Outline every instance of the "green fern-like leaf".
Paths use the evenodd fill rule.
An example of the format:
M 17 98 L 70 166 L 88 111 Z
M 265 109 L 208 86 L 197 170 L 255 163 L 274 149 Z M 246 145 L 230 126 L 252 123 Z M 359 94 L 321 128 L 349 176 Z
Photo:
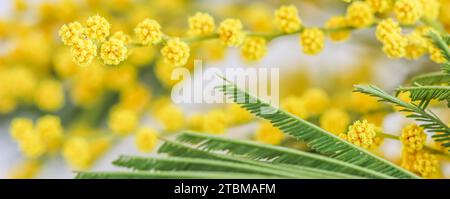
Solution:
M 412 79 L 411 82 L 415 84 L 424 85 L 439 85 L 446 84 L 450 83 L 450 75 L 445 73 L 439 72 L 435 72 L 437 73 L 431 73 L 417 76 Z
M 418 178 L 416 175 L 409 172 L 388 161 L 383 159 L 328 132 L 308 122 L 274 107 L 269 104 L 264 102 L 259 99 L 252 96 L 248 93 L 240 89 L 235 85 L 229 82 L 224 85 L 217 88 L 232 99 L 243 108 L 259 117 L 269 120 L 277 128 L 284 132 L 306 142 L 312 149 L 326 156 L 330 157 L 375 171 L 394 177 L 401 178 Z
M 162 171 L 200 171 L 223 172 L 237 172 L 253 174 L 270 175 L 277 177 L 288 178 L 306 179 L 311 178 L 357 178 L 356 176 L 342 175 L 333 176 L 328 172 L 322 172 L 319 170 L 315 170 L 315 172 L 306 172 L 303 169 L 302 173 L 287 171 L 284 169 L 272 168 L 234 162 L 220 160 L 197 158 L 175 157 L 153 157 L 149 158 L 143 157 L 122 156 L 114 162 L 114 165 L 120 166 L 143 171 L 155 170 Z M 260 163 L 263 164 L 270 164 L 268 163 Z
M 449 102 L 450 100 L 450 86 L 415 86 L 413 87 L 401 87 L 397 89 L 397 94 L 401 92 L 410 92 L 410 96 L 411 100 L 416 101 L 420 101 L 419 106 L 421 109 L 425 109 L 427 107 L 431 100 L 445 101 Z
M 355 91 L 357 92 L 364 93 L 376 97 L 381 101 L 385 102 L 390 103 L 401 108 L 400 112 L 405 112 L 408 118 L 412 118 L 422 123 L 420 125 L 425 128 L 429 132 L 434 133 L 433 139 L 438 142 L 442 142 L 442 145 L 450 149 L 450 128 L 435 114 L 432 111 L 422 108 L 427 106 L 421 102 L 421 104 L 408 103 L 401 100 L 387 93 L 381 89 L 375 86 L 371 85 L 355 85 Z
M 172 156 L 204 158 L 232 161 L 280 170 L 285 170 L 288 172 L 302 171 L 323 173 L 328 171 L 328 175 L 340 178 L 347 177 L 340 174 L 353 175 L 370 178 L 392 178 L 384 174 L 361 167 L 320 155 L 287 148 L 267 145 L 249 141 L 237 140 L 190 132 L 186 132 L 176 137 L 177 142 L 171 141 L 167 141 L 160 147 L 159 152 L 168 154 Z M 293 170 L 286 167 L 286 165 L 294 166 Z M 267 162 L 271 164 L 262 164 Z
M 154 172 L 143 171 L 125 172 L 78 172 L 75 178 L 78 179 L 271 179 L 282 178 L 277 176 L 244 173 L 230 172 L 218 172 L 196 171 L 152 171 Z

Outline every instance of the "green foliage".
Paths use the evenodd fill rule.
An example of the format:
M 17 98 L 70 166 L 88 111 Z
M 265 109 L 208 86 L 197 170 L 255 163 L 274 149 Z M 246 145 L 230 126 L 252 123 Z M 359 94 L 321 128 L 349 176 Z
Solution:
M 450 75 L 440 72 L 436 72 L 434 73 L 430 73 L 414 77 L 411 81 L 413 84 L 426 85 L 437 85 L 448 84 L 450 81 Z
M 420 89 L 414 91 L 410 89 L 410 91 L 415 92 L 413 100 L 416 99 L 422 98 L 418 104 L 414 103 L 415 102 L 409 103 L 405 102 L 387 93 L 381 89 L 375 86 L 371 85 L 355 85 L 355 91 L 367 94 L 375 97 L 384 102 L 390 103 L 400 108 L 400 112 L 405 112 L 408 118 L 412 118 L 421 123 L 419 124 L 429 132 L 434 133 L 433 137 L 435 141 L 440 142 L 444 142 L 442 146 L 450 147 L 450 128 L 435 114 L 431 111 L 426 109 L 430 99 L 434 98 L 427 96 L 432 94 L 436 97 L 444 97 L 449 95 L 445 93 L 444 94 L 434 95 L 434 91 L 426 92 Z
M 374 178 L 390 178 L 388 176 L 349 164 L 315 154 L 311 154 L 281 147 L 274 147 L 252 142 L 239 141 L 207 135 L 189 132 L 177 136 L 176 140 L 186 140 L 184 143 L 176 141 L 165 141 L 158 151 L 159 155 L 154 157 L 121 156 L 112 163 L 117 166 L 132 169 L 132 171 L 108 172 L 78 172 L 76 178 L 190 178 L 300 178 L 304 179 L 319 178 L 330 178 L 347 179 L 364 178 L 363 176 L 370 176 Z M 213 140 L 217 141 L 220 145 L 229 145 L 221 148 L 230 148 L 244 146 L 240 149 L 248 149 L 248 147 L 255 147 L 259 150 L 252 150 L 248 153 L 228 153 L 220 152 L 204 145 L 194 145 L 186 144 L 188 140 L 206 142 Z M 267 154 L 275 154 L 271 148 L 279 148 L 279 153 L 283 154 L 283 150 L 291 151 L 291 158 L 297 158 L 306 162 L 297 165 L 293 164 L 284 164 L 274 160 L 264 159 L 260 159 L 256 160 L 256 154 L 261 154 L 260 158 L 267 157 Z M 336 165 L 346 172 L 355 171 L 357 175 L 335 172 L 338 169 L 325 169 L 332 168 Z M 288 158 L 287 156 L 272 157 L 275 159 Z M 296 159 L 289 161 L 280 161 L 283 162 L 291 162 Z M 209 142 L 210 146 L 214 142 Z M 265 154 L 263 149 L 266 149 Z
M 115 165 L 132 171 L 110 172 L 77 172 L 77 178 L 336 178 L 343 179 L 366 178 L 419 178 L 418 176 L 403 169 L 388 161 L 374 155 L 369 152 L 346 141 L 310 123 L 263 102 L 238 88 L 233 84 L 226 84 L 218 88 L 241 106 L 254 114 L 267 120 L 284 132 L 304 141 L 314 150 L 321 154 L 312 153 L 276 146 L 267 145 L 250 141 L 235 140 L 212 135 L 190 132 L 185 132 L 176 136 L 175 140 L 165 140 L 158 150 L 158 156 L 152 157 L 144 157 L 122 156 L 112 163 Z M 270 115 L 263 111 L 271 110 Z
M 235 85 L 229 82 L 224 85 L 218 87 L 225 95 L 230 97 L 235 102 L 245 109 L 257 116 L 268 120 L 276 127 L 285 133 L 290 135 L 307 143 L 309 147 L 323 155 L 345 162 L 356 165 L 397 178 L 416 178 L 417 176 L 399 167 L 394 164 L 371 153 L 342 139 L 337 136 L 322 129 L 317 126 L 284 111 L 276 108 L 269 104 L 264 102 L 259 99 L 240 89 Z
M 339 173 L 346 173 L 348 174 L 371 178 L 390 178 L 389 176 L 358 166 L 320 155 L 287 148 L 261 144 L 248 141 L 234 140 L 208 135 L 189 132 L 181 134 L 176 140 L 181 143 L 196 146 L 196 149 L 213 154 L 217 154 L 217 156 L 222 158 L 231 157 L 230 160 L 238 161 L 244 159 L 244 160 L 263 161 L 269 161 L 274 165 L 288 165 L 295 166 L 295 170 L 302 170 L 302 168 L 313 168 L 325 171 L 331 171 Z M 190 150 L 186 150 L 186 147 L 175 146 L 171 146 L 171 142 L 167 143 L 170 148 L 168 151 L 163 145 L 160 149 L 160 152 L 167 152 L 171 155 L 191 155 L 197 153 Z M 174 149 L 178 147 L 177 154 L 173 153 Z M 246 163 L 252 164 L 247 161 Z M 284 166 L 280 168 L 285 168 Z
M 415 86 L 413 87 L 401 87 L 397 89 L 397 92 L 410 92 L 410 97 L 412 101 L 420 101 L 419 106 L 421 109 L 425 109 L 427 107 L 431 100 L 445 101 L 450 102 L 450 87 L 448 86 Z

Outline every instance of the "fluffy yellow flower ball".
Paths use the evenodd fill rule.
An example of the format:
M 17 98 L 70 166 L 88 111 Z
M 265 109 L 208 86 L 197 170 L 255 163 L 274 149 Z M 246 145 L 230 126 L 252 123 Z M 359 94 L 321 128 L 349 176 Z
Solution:
M 317 28 L 306 28 L 300 35 L 300 44 L 301 44 L 303 48 L 303 52 L 306 54 L 314 55 L 319 53 L 323 50 L 324 46 L 325 37 L 323 31 Z
M 128 51 L 123 41 L 122 40 L 114 39 L 109 39 L 108 41 L 104 42 L 101 46 L 100 52 L 100 56 L 105 64 L 110 65 L 118 65 L 118 64 L 126 59 L 128 55 Z
M 366 0 L 366 2 L 370 5 L 373 10 L 374 11 L 379 13 L 383 13 L 391 9 L 393 9 L 392 8 L 394 4 L 394 0 Z
M 225 19 L 225 20 L 221 22 L 218 29 L 220 41 L 221 40 L 225 45 L 230 46 L 240 46 L 243 41 L 245 37 L 245 32 L 244 34 L 242 22 L 238 19 Z
M 304 102 L 307 109 L 310 114 L 315 115 L 321 114 L 322 112 L 328 108 L 330 104 L 330 100 L 328 95 L 323 89 L 317 88 L 309 88 L 303 93 L 301 97 Z
M 207 35 L 212 34 L 215 28 L 215 22 L 213 17 L 206 13 L 198 12 L 193 16 L 189 17 L 188 21 L 189 27 L 189 32 L 194 35 L 201 36 Z
M 287 33 L 291 33 L 296 31 L 299 30 L 302 24 L 300 17 L 299 19 L 297 8 L 293 5 L 290 5 L 286 6 L 282 6 L 275 11 L 275 23 L 278 28 L 279 29 L 283 32 Z
M 440 165 L 438 160 L 436 156 L 426 152 L 423 150 L 413 153 L 411 153 L 405 150 L 402 151 L 401 162 L 401 166 L 406 169 L 411 171 L 425 178 L 434 178 L 439 177 L 440 173 Z
M 157 21 L 147 18 L 146 18 L 135 27 L 134 32 L 138 39 L 143 45 L 156 44 L 160 42 L 161 42 L 163 34 L 161 31 L 161 27 L 159 23 Z
M 182 66 L 186 64 L 190 55 L 190 50 L 189 46 L 178 38 L 174 38 L 176 39 L 170 39 L 161 49 L 161 53 L 164 58 L 164 61 L 168 63 L 172 64 L 175 66 Z
M 260 125 L 259 129 L 256 132 L 255 137 L 254 139 L 259 142 L 261 142 L 267 144 L 275 145 L 279 145 L 284 138 L 285 137 L 284 133 L 277 128 L 273 126 L 270 122 L 262 122 Z
M 91 40 L 83 39 L 77 39 L 71 47 L 71 53 L 73 61 L 79 65 L 84 66 L 89 65 L 93 60 L 97 54 L 97 47 Z
M 91 165 L 92 161 L 92 154 L 91 154 L 89 142 L 85 139 L 81 137 L 72 137 L 65 141 L 65 142 L 62 149 L 62 153 L 63 157 L 68 164 L 72 167 L 76 169 L 86 169 Z
M 266 55 L 267 51 L 266 41 L 264 38 L 258 37 L 247 37 L 244 41 L 241 47 L 241 54 L 244 59 L 250 61 L 255 61 L 259 60 Z
M 339 136 L 348 141 L 358 146 L 368 149 L 370 149 L 375 142 L 376 134 L 376 128 L 374 124 L 368 123 L 366 120 L 360 121 L 359 120 L 355 122 L 349 127 L 347 134 L 343 133 L 339 135 Z
M 411 25 L 416 23 L 423 15 L 423 8 L 421 2 L 418 0 L 397 0 L 395 3 L 394 8 L 394 12 L 396 16 L 400 23 L 407 25 Z
M 360 1 L 355 1 L 357 2 L 353 2 L 350 6 L 348 6 L 346 14 L 346 18 L 349 25 L 356 28 L 363 28 L 369 26 L 373 23 L 374 19 L 374 16 L 373 11 L 371 7 L 368 3 Z
M 59 148 L 60 145 L 63 137 L 63 130 L 60 119 L 59 117 L 51 115 L 45 115 L 37 120 L 36 127 L 36 131 L 40 136 L 43 141 L 46 145 L 48 151 L 54 151 Z
M 396 59 L 405 56 L 406 52 L 406 48 L 407 42 L 406 38 L 401 35 L 397 34 L 392 34 L 390 35 L 389 35 L 385 42 L 382 44 L 384 44 L 382 49 L 389 58 Z
M 126 135 L 134 131 L 139 121 L 137 114 L 133 111 L 126 109 L 118 107 L 116 107 L 109 115 L 109 119 L 108 124 L 109 128 L 115 133 L 119 135 Z
M 36 90 L 34 97 L 34 101 L 38 107 L 40 109 L 46 111 L 53 112 L 59 110 L 64 104 L 64 93 L 63 88 L 61 82 L 54 80 L 45 80 L 40 82 Z
M 108 21 L 103 17 L 96 15 L 97 16 L 92 16 L 88 18 L 86 25 L 86 33 L 89 38 L 92 39 L 100 41 L 105 41 L 106 39 L 110 34 L 110 25 Z
M 81 37 L 84 32 L 84 28 L 82 26 L 79 22 L 71 22 L 73 23 L 65 24 L 60 28 L 60 29 L 58 33 L 61 38 L 62 42 L 66 45 L 70 46 L 74 44 L 77 39 L 79 39 L 79 37 Z
M 402 129 L 402 133 L 400 137 L 400 141 L 401 141 L 405 148 L 404 149 L 411 153 L 416 152 L 422 150 L 426 140 L 427 135 L 425 133 L 423 128 L 415 124 L 412 124 L 407 126 Z
M 156 144 L 158 139 L 158 136 L 157 131 L 151 128 L 142 128 L 140 129 L 139 129 L 136 135 L 135 142 L 137 147 L 139 151 L 144 152 L 149 152 L 154 148 Z
M 421 151 L 416 154 L 414 163 L 413 163 L 412 167 L 414 171 L 420 175 L 425 178 L 431 178 L 435 176 L 438 174 L 440 165 L 438 160 L 436 156 L 426 152 L 422 151 Z
M 406 51 L 406 47 L 408 43 L 407 38 L 403 37 L 401 34 L 401 29 L 397 22 L 396 22 L 390 18 L 381 21 L 377 26 L 376 31 L 376 35 L 377 39 L 383 43 L 383 50 L 387 55 L 390 58 L 400 58 L 404 56 L 405 56 Z
M 323 115 L 321 116 L 319 121 L 320 127 L 328 131 L 337 135 L 338 135 L 345 132 L 350 122 L 350 116 L 344 111 L 340 109 L 330 109 L 326 111 L 325 111 Z
M 343 16 L 333 16 L 326 22 L 325 27 L 326 28 L 334 31 L 330 31 L 329 34 L 330 39 L 334 41 L 342 41 L 348 39 L 350 35 L 350 31 L 343 29 L 345 28 L 349 25 L 348 24 L 346 18 Z M 336 30 L 338 29 L 342 29 L 343 30 Z
M 379 22 L 376 28 L 375 34 L 378 40 L 382 42 L 383 42 L 387 41 L 389 36 L 393 34 L 397 34 L 400 35 L 401 33 L 401 29 L 398 23 L 396 22 L 391 18 L 387 18 Z
M 150 89 L 143 84 L 137 84 L 132 86 L 128 86 L 120 92 L 120 106 L 138 112 L 144 110 L 151 98 L 151 93 Z

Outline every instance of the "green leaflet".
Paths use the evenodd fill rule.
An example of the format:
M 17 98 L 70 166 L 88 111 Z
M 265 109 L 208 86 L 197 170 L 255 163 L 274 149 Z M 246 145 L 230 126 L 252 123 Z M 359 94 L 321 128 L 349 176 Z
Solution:
M 272 163 L 294 166 L 300 166 L 303 168 L 313 168 L 316 170 L 322 170 L 335 173 L 345 173 L 349 175 L 354 175 L 371 178 L 391 178 L 389 176 L 361 167 L 317 154 L 310 153 L 283 147 L 271 146 L 249 141 L 229 139 L 220 137 L 190 132 L 186 132 L 176 137 L 177 141 L 195 146 L 196 149 L 200 149 L 210 154 L 216 154 L 223 158 L 226 155 L 233 155 L 233 159 L 238 160 L 237 158 L 247 159 L 261 161 L 269 161 Z M 171 151 L 178 147 L 178 151 L 176 155 L 188 155 L 195 154 L 195 152 L 186 150 L 184 146 L 172 146 Z M 163 147 L 159 150 L 166 153 L 168 150 Z M 170 155 L 174 155 L 173 153 L 169 153 Z
M 268 120 L 276 127 L 286 133 L 304 141 L 314 150 L 324 155 L 378 172 L 397 178 L 419 178 L 418 176 L 388 161 L 374 155 L 367 151 L 348 142 L 308 122 L 274 107 L 252 96 L 248 93 L 240 89 L 235 85 L 229 82 L 224 85 L 217 87 L 220 90 L 227 96 L 231 98 L 243 108 L 249 111 L 257 116 Z M 273 110 L 273 114 L 263 114 L 261 110 Z
M 420 125 L 429 132 L 435 133 L 432 137 L 435 141 L 444 143 L 442 145 L 450 149 L 450 128 L 436 115 L 432 112 L 426 109 L 427 103 L 423 100 L 418 104 L 408 103 L 401 100 L 395 97 L 390 95 L 384 91 L 377 87 L 372 85 L 355 85 L 355 91 L 357 92 L 364 93 L 376 97 L 381 101 L 386 102 L 393 104 L 402 108 L 399 112 L 406 112 L 408 118 L 412 118 L 422 123 Z
M 155 171 L 151 172 L 137 171 L 132 172 L 78 172 L 75 178 L 78 179 L 263 179 L 280 178 L 275 176 L 243 173 L 231 172 L 217 172 L 195 171 Z
M 432 73 L 421 75 L 415 76 L 411 81 L 412 83 L 422 85 L 435 85 L 448 84 L 450 81 L 450 75 L 440 72 L 434 72 L 436 73 Z
M 290 172 L 283 169 L 274 169 L 253 165 L 234 162 L 197 158 L 175 157 L 153 157 L 149 158 L 126 156 L 122 156 L 113 163 L 116 165 L 143 171 L 153 170 L 164 171 L 173 171 L 177 170 L 182 171 L 195 171 L 228 172 L 236 172 L 252 174 L 270 175 L 275 177 L 290 178 L 312 179 L 313 178 L 332 178 L 319 171 L 314 173 L 308 172 L 304 172 L 301 174 L 297 172 Z M 260 163 L 264 165 L 269 163 Z
M 450 74 L 450 50 L 447 44 L 448 37 L 445 40 L 438 34 L 432 31 L 431 30 L 428 36 L 432 41 L 436 47 L 438 47 L 441 51 L 442 55 L 445 57 L 446 61 L 446 63 L 442 64 L 441 69 L 443 71 L 448 74 Z
M 349 174 L 342 173 L 315 168 L 304 166 L 290 165 L 290 167 L 286 167 L 286 164 L 279 164 L 276 162 L 270 162 L 259 160 L 253 160 L 252 155 L 244 156 L 240 156 L 229 154 L 221 153 L 217 153 L 206 148 L 200 149 L 196 148 L 174 141 L 166 141 L 160 148 L 158 152 L 162 153 L 166 153 L 170 156 L 181 157 L 187 157 L 220 160 L 245 164 L 277 170 L 281 170 L 295 174 L 297 173 L 301 175 L 309 174 L 311 172 L 317 172 L 315 178 L 360 178 L 360 176 L 369 176 L 373 178 L 388 178 L 390 177 L 381 174 L 377 175 L 377 173 L 373 172 L 368 174 L 357 176 L 360 171 L 354 169 L 355 173 Z M 314 166 L 318 166 L 322 162 L 315 162 Z M 353 165 L 349 165 L 349 171 L 352 167 L 356 167 Z M 262 152 L 256 153 L 262 155 Z M 256 154 L 254 153 L 247 153 L 250 154 Z
M 426 108 L 431 100 L 445 101 L 450 102 L 450 86 L 415 86 L 413 87 L 401 87 L 397 89 L 397 93 L 404 92 L 411 92 L 410 96 L 413 101 L 419 100 L 421 101 L 419 105 L 422 109 Z

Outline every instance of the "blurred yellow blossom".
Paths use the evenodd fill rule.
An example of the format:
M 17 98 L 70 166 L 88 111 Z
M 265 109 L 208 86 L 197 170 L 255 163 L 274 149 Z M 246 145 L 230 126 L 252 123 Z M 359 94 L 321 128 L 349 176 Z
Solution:
M 47 151 L 54 152 L 59 148 L 63 138 L 63 130 L 60 119 L 59 117 L 51 115 L 45 115 L 37 120 L 36 125 L 36 131 L 45 144 L 47 149 Z
M 155 130 L 151 128 L 140 128 L 137 132 L 135 140 L 137 148 L 142 152 L 148 152 L 152 150 L 155 146 L 157 142 L 158 138 L 156 130 Z
M 330 100 L 328 95 L 323 89 L 319 88 L 310 88 L 305 91 L 304 92 L 301 97 L 305 104 L 306 109 L 307 109 L 310 114 L 315 115 L 321 114 L 324 110 L 328 108 L 330 104 Z
M 256 131 L 255 138 L 256 141 L 268 144 L 277 145 L 279 145 L 284 138 L 285 137 L 283 132 L 281 132 L 278 128 L 274 127 L 273 126 L 270 122 L 262 122 L 260 125 L 259 129 Z
M 82 170 L 86 169 L 91 165 L 92 161 L 92 155 L 89 147 L 89 143 L 85 138 L 81 137 L 72 137 L 65 141 L 62 150 L 62 154 L 67 163 L 72 167 L 76 169 L 80 169 Z
M 349 38 L 350 34 L 350 31 L 344 29 L 348 26 L 348 24 L 346 18 L 343 16 L 333 16 L 326 22 L 325 27 L 326 28 L 331 30 L 332 29 L 334 31 L 329 32 L 329 36 L 331 40 L 336 41 L 343 41 Z
M 53 112 L 58 110 L 62 107 L 63 107 L 65 101 L 64 98 L 64 93 L 63 88 L 60 82 L 55 80 L 43 80 L 45 81 L 41 81 L 36 89 L 34 97 L 34 100 L 38 108 L 45 111 Z
M 171 132 L 179 130 L 184 126 L 185 120 L 183 111 L 177 106 L 171 103 L 166 103 L 160 107 L 156 110 L 154 115 L 158 121 L 162 124 L 165 130 Z
M 205 114 L 203 118 L 202 125 L 202 130 L 208 133 L 217 134 L 223 134 L 228 126 L 228 122 L 226 114 L 223 110 L 215 109 L 214 109 Z
M 350 122 L 350 116 L 344 111 L 340 109 L 330 109 L 326 111 L 325 111 L 321 117 L 320 118 L 319 122 L 321 127 L 326 130 L 337 135 L 342 134 L 340 133 L 345 133 Z
M 124 136 L 129 134 L 133 132 L 137 126 L 139 121 L 137 113 L 133 111 L 123 108 L 119 107 L 115 107 L 110 113 L 109 116 L 108 125 L 111 130 L 118 135 Z

